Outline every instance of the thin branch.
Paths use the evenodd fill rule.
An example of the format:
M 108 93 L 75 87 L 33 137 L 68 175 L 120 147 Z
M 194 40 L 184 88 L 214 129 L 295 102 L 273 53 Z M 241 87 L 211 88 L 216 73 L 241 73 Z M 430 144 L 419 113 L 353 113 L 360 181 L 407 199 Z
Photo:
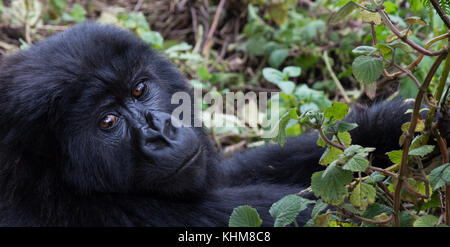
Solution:
M 450 28 L 450 20 L 446 14 L 440 6 L 438 2 L 435 0 L 429 0 L 430 2 L 433 6 L 436 11 L 443 21 L 445 25 L 446 25 L 449 30 Z
M 448 54 L 442 54 L 436 59 L 422 84 L 416 97 L 413 112 L 412 114 L 409 128 L 405 136 L 404 144 L 403 145 L 402 154 L 399 172 L 397 185 L 395 186 L 394 201 L 394 218 L 396 226 L 400 226 L 399 217 L 399 212 L 401 201 L 401 197 L 400 192 L 407 173 L 409 147 L 410 147 L 420 113 L 419 112 L 423 98 L 424 94 L 428 87 L 431 82 L 432 77 L 443 60 Z
M 319 134 L 322 139 L 323 140 L 329 145 L 339 149 L 343 151 L 347 148 L 346 147 L 337 143 L 334 142 L 328 139 L 323 132 L 322 128 L 320 127 L 318 128 Z
M 328 54 L 326 50 L 325 50 L 322 56 L 325 63 L 326 67 L 330 74 L 333 80 L 337 87 L 344 99 L 345 103 L 349 104 L 351 101 L 348 97 L 342 85 L 336 76 L 332 69 L 328 59 Z
M 210 43 L 213 37 L 213 36 L 218 24 L 220 16 L 220 14 L 223 8 L 226 1 L 227 0 L 220 0 L 219 4 L 216 10 L 213 22 L 209 31 L 206 38 L 205 43 L 204 50 L 203 48 L 202 54 L 205 54 L 208 48 L 211 47 Z
M 437 56 L 447 52 L 447 48 L 436 52 L 432 52 L 425 49 L 412 41 L 405 36 L 401 34 L 401 33 L 390 20 L 387 14 L 384 10 L 384 6 L 380 6 L 378 9 L 378 13 L 379 13 L 384 22 L 389 28 L 395 34 L 403 41 L 419 52 L 425 55 L 430 56 Z

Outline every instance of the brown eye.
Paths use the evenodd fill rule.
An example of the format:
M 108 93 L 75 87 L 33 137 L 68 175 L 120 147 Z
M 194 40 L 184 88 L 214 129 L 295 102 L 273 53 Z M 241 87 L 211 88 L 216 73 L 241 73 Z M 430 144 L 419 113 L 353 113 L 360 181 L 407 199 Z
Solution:
M 132 93 L 135 98 L 139 98 L 144 92 L 146 88 L 146 86 L 143 82 L 139 83 L 133 88 L 133 92 Z
M 106 129 L 111 127 L 118 121 L 118 117 L 114 115 L 107 115 L 101 120 L 99 124 L 102 129 Z

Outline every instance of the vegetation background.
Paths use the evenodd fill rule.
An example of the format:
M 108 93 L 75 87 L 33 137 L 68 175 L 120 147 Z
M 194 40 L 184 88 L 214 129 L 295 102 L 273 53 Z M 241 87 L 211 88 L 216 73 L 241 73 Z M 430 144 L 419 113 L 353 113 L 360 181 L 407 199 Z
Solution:
M 271 210 L 280 226 L 295 224 L 295 214 L 305 209 L 307 204 L 315 203 L 311 225 L 320 226 L 360 226 L 375 225 L 432 226 L 450 224 L 449 208 L 450 168 L 446 143 L 426 146 L 429 134 L 433 129 L 432 117 L 439 108 L 444 112 L 448 109 L 449 66 L 448 49 L 450 0 L 204 0 L 134 0 L 130 1 L 88 0 L 79 1 L 65 0 L 0 0 L 0 58 L 83 21 L 88 20 L 117 25 L 132 30 L 151 46 L 172 60 L 182 71 L 193 87 L 224 96 L 228 92 L 280 92 L 282 116 L 278 121 L 280 132 L 274 141 L 284 145 L 287 136 L 299 136 L 312 127 L 336 137 L 330 141 L 324 136 L 320 145 L 329 147 L 320 164 L 327 166 L 327 173 L 339 172 L 331 188 L 314 188 L 314 176 L 311 190 L 321 199 L 317 201 L 302 201 L 300 196 L 287 198 L 275 204 Z M 345 136 L 354 125 L 335 125 L 347 114 L 349 105 L 366 105 L 382 99 L 391 99 L 397 96 L 424 101 L 428 106 L 430 122 L 417 116 L 418 108 L 412 109 L 413 115 L 411 123 L 404 127 L 403 149 L 389 154 L 393 166 L 385 169 L 370 166 L 367 157 L 371 147 L 355 147 Z M 210 127 L 209 131 L 217 146 L 227 156 L 237 151 L 261 145 L 269 141 L 260 138 L 262 126 L 250 127 L 248 123 L 254 115 L 215 114 L 213 121 L 222 121 L 241 124 L 235 127 Z M 237 209 L 231 218 L 230 225 L 258 226 L 257 213 L 250 207 Z M 448 135 L 448 128 L 440 128 L 442 137 Z M 345 166 L 356 160 L 359 168 Z M 245 221 L 240 213 L 255 221 Z M 285 213 L 294 204 L 298 205 L 289 213 Z M 320 182 L 330 182 L 323 175 Z M 336 210 L 329 210 L 328 205 L 333 205 Z M 207 109 L 207 102 L 200 102 Z M 339 127 L 336 132 L 330 126 Z M 251 102 L 244 107 L 253 107 Z

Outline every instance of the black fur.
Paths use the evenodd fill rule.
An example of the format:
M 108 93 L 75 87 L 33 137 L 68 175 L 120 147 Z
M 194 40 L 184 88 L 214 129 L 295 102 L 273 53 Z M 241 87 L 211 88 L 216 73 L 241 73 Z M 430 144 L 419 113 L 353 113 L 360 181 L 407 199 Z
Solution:
M 224 161 L 201 128 L 186 128 L 174 129 L 166 126 L 167 116 L 176 106 L 170 104 L 169 98 L 174 92 L 190 90 L 182 76 L 168 61 L 149 49 L 147 45 L 129 32 L 113 27 L 87 23 L 79 25 L 36 44 L 29 49 L 3 59 L 0 70 L 0 225 L 7 226 L 226 226 L 232 209 L 240 205 L 249 205 L 258 209 L 264 225 L 273 226 L 273 220 L 268 211 L 271 205 L 285 195 L 297 192 L 309 184 L 312 173 L 323 168 L 317 163 L 324 150 L 316 145 L 317 133 L 312 133 L 289 139 L 284 147 L 269 145 L 247 151 Z M 379 154 L 398 148 L 401 124 L 410 118 L 403 113 L 412 106 L 397 101 L 375 105 L 365 110 L 353 110 L 348 119 L 360 125 L 352 133 L 355 143 L 377 148 Z M 120 118 L 115 127 L 107 130 L 99 130 L 98 124 L 104 114 L 118 114 Z M 148 89 L 142 99 L 133 99 L 130 92 L 138 81 L 145 81 Z M 200 155 L 191 166 L 177 172 L 185 160 L 197 150 L 201 150 Z M 298 217 L 298 223 L 303 224 L 309 219 L 308 209 Z

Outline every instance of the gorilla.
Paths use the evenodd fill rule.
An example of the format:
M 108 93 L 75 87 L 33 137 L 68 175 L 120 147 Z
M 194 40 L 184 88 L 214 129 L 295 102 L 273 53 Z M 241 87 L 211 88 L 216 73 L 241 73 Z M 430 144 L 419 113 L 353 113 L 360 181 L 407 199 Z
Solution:
M 316 145 L 317 133 L 313 132 L 289 139 L 284 147 L 270 144 L 241 153 L 225 160 L 218 152 L 201 127 L 174 127 L 171 121 L 171 114 L 177 105 L 170 103 L 170 96 L 177 92 L 192 93 L 184 78 L 168 60 L 149 48 L 147 44 L 130 32 L 113 26 L 84 23 L 51 37 L 15 54 L 1 59 L 0 71 L 0 225 L 5 226 L 226 226 L 234 208 L 241 205 L 249 205 L 257 209 L 265 226 L 273 226 L 273 220 L 268 212 L 271 205 L 285 195 L 296 193 L 309 185 L 312 173 L 324 169 L 317 163 L 324 149 Z M 398 148 L 398 138 L 401 134 L 400 126 L 411 117 L 404 112 L 412 105 L 396 101 L 375 104 L 365 109 L 353 109 L 346 120 L 360 125 L 351 132 L 354 143 L 377 148 L 375 155 Z M 297 219 L 299 225 L 304 225 L 310 216 L 310 209 L 302 212 Z

